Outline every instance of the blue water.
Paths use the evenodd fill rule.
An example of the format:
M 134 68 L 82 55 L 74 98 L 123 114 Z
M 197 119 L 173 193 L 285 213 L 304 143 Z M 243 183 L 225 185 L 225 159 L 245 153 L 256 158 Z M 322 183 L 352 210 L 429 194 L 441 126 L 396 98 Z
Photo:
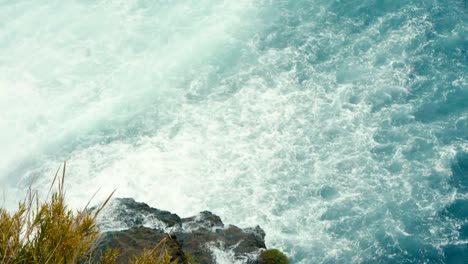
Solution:
M 363 1 L 275 0 L 113 0 L 89 1 L 0 0 L 0 181 L 8 206 L 14 205 L 31 182 L 40 190 L 46 190 L 55 170 L 62 160 L 68 160 L 67 194 L 72 206 L 82 207 L 100 186 L 100 199 L 115 188 L 119 197 L 129 196 L 154 206 L 187 216 L 206 209 L 220 215 L 226 222 L 244 226 L 261 225 L 266 231 L 267 246 L 283 249 L 294 263 L 468 263 L 468 2 L 464 0 Z

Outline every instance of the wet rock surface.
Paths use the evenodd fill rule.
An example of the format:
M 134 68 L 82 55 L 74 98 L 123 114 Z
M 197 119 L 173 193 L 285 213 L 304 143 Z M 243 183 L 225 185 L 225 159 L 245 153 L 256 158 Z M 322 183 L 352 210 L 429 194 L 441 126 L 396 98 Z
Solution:
M 129 257 L 140 253 L 146 249 L 150 250 L 165 238 L 172 243 L 170 252 L 171 256 L 178 259 L 178 263 L 187 263 L 186 254 L 198 264 L 218 263 L 217 258 L 220 253 L 230 257 L 230 259 L 244 263 L 256 263 L 259 253 L 266 248 L 264 239 L 266 234 L 259 226 L 252 228 L 243 229 L 233 225 L 224 225 L 220 217 L 208 211 L 204 211 L 195 216 L 185 218 L 181 218 L 175 214 L 150 207 L 146 204 L 137 202 L 130 198 L 116 199 L 100 220 L 102 230 L 110 230 L 101 234 L 98 250 L 114 248 L 120 251 L 119 263 L 127 263 Z

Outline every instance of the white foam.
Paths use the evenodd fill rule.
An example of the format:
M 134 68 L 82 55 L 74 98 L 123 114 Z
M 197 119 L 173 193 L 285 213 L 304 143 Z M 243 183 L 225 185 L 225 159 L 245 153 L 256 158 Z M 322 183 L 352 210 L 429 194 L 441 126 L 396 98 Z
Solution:
M 96 199 L 104 199 L 115 187 L 117 197 L 129 197 L 186 217 L 204 210 L 213 211 L 226 222 L 245 227 L 259 224 L 266 232 L 267 246 L 283 249 L 298 262 L 350 259 L 359 262 L 374 254 L 386 255 L 377 237 L 383 233 L 391 239 L 413 233 L 405 225 L 403 209 L 414 212 L 416 220 L 435 219 L 429 225 L 435 236 L 423 237 L 427 242 L 435 245 L 449 238 L 443 228 L 453 229 L 458 220 L 442 222 L 433 215 L 460 196 L 448 184 L 452 162 L 459 150 L 468 151 L 466 139 L 443 145 L 433 134 L 445 127 L 445 121 L 431 123 L 415 122 L 414 113 L 423 102 L 423 96 L 410 101 L 411 83 L 423 80 L 423 76 L 413 76 L 412 60 L 418 57 L 405 48 L 432 28 L 426 13 L 410 7 L 383 16 L 357 34 L 351 34 L 341 23 L 359 23 L 334 16 L 328 5 L 322 6 L 298 27 L 282 28 L 281 8 L 264 1 L 161 1 L 140 7 L 137 1 L 113 1 L 38 4 L 21 17 L 13 5 L 0 15 L 15 17 L 0 34 L 0 126 L 1 139 L 0 180 L 13 186 L 22 179 L 38 177 L 37 186 L 45 189 L 61 160 L 68 159 L 67 196 L 74 207 L 82 207 L 97 189 L 102 188 Z M 401 20 L 401 26 L 381 36 L 380 31 L 390 19 Z M 231 261 L 229 253 L 217 251 L 221 261 Z M 58 8 L 63 11 L 45 21 L 40 20 L 47 14 L 55 13 Z M 431 176 L 440 180 L 438 188 L 431 187 Z M 287 30 L 294 30 L 294 39 L 290 38 Z M 322 51 L 330 57 L 320 61 Z M 36 33 L 31 31 L 31 25 L 37 25 Z M 7 40 L 15 34 L 14 43 Z

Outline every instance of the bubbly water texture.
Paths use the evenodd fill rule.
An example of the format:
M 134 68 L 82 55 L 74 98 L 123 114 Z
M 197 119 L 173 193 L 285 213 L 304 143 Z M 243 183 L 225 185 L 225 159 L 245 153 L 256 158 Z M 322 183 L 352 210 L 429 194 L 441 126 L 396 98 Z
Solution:
M 73 206 L 82 207 L 99 187 L 101 199 L 117 188 L 116 197 L 131 197 L 185 217 L 207 209 L 221 216 L 225 222 L 245 226 L 259 225 L 265 229 L 267 246 L 283 249 L 294 263 L 383 263 L 394 262 L 461 263 L 468 258 L 468 3 L 464 0 L 334 0 L 74 0 L 54 1 L 32 0 L 0 0 L 0 182 L 8 204 L 16 204 L 33 178 L 39 190 L 47 191 L 53 174 L 63 160 L 68 160 L 67 195 Z

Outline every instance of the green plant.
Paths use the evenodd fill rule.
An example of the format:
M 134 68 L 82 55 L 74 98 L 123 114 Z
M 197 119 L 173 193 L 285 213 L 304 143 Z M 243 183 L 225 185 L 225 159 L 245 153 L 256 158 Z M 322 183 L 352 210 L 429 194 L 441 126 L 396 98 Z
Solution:
M 259 260 L 261 264 L 288 264 L 289 262 L 287 256 L 277 249 L 269 249 L 262 252 L 259 257 Z

